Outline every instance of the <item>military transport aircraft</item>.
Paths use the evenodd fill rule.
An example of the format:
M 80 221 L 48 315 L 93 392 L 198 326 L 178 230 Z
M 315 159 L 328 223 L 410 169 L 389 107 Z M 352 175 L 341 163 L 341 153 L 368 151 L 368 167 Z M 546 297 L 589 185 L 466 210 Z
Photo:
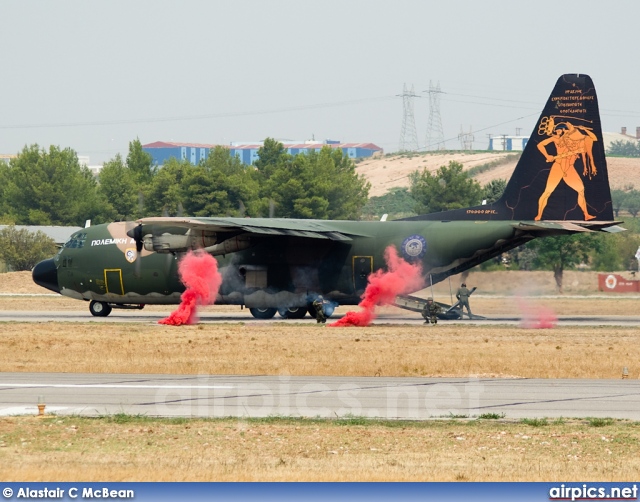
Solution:
M 623 230 L 614 222 L 597 99 L 591 77 L 569 73 L 559 78 L 500 200 L 489 204 L 390 221 L 337 221 L 264 218 L 186 217 L 151 217 L 132 222 L 120 222 L 91 226 L 74 233 L 54 258 L 40 262 L 33 270 L 33 280 L 38 284 L 66 296 L 90 302 L 89 309 L 94 316 L 107 316 L 113 308 L 141 308 L 146 304 L 178 304 L 185 288 L 177 274 L 177 257 L 191 249 L 202 249 L 217 258 L 223 279 L 215 304 L 245 305 L 257 319 L 272 318 L 278 310 L 284 318 L 303 318 L 317 294 L 336 304 L 358 305 L 370 273 L 386 266 L 382 255 L 386 247 L 393 244 L 407 261 L 419 261 L 434 284 L 538 237 L 596 231 L 615 232 Z

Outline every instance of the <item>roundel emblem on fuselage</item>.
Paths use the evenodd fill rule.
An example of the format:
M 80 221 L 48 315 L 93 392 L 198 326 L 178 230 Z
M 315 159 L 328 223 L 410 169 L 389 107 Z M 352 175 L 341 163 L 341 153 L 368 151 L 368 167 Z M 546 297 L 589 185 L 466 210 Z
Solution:
M 427 244 L 425 238 L 419 235 L 412 235 L 406 238 L 405 238 L 402 244 L 402 254 L 408 261 L 412 261 L 420 259 L 425 255 L 427 248 Z
M 135 262 L 135 261 L 137 257 L 137 252 L 135 248 L 127 248 L 125 252 L 125 257 L 128 262 L 131 263 Z

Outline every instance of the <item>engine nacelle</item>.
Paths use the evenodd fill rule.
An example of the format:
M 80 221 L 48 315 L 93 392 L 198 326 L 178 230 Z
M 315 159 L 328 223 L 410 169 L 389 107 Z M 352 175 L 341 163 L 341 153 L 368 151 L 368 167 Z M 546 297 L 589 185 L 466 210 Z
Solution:
M 176 253 L 185 252 L 189 250 L 204 248 L 215 245 L 217 241 L 217 235 L 212 232 L 208 233 L 196 231 L 195 232 L 190 231 L 183 235 L 166 233 L 159 235 L 153 235 L 151 234 L 145 235 L 143 241 L 144 249 L 160 253 Z
M 229 254 L 249 248 L 252 244 L 249 235 L 244 234 L 242 235 L 238 235 L 211 246 L 205 247 L 204 250 L 214 256 Z

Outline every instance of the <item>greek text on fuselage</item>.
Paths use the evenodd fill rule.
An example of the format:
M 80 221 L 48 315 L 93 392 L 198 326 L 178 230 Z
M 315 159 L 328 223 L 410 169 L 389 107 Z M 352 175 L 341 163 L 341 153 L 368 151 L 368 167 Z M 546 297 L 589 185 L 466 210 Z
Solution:
M 96 246 L 117 244 L 135 244 L 135 240 L 126 238 L 110 238 L 108 239 L 99 239 L 91 241 L 91 246 Z

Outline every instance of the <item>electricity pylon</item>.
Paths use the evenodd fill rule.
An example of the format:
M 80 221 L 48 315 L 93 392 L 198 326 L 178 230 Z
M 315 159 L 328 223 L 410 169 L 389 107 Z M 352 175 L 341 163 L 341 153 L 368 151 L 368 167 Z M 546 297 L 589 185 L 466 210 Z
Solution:
M 439 81 L 434 88 L 430 80 L 428 92 L 429 96 L 429 116 L 426 139 L 426 150 L 442 150 L 446 149 L 445 146 L 444 135 L 440 111 L 439 97 L 442 93 Z
M 415 121 L 413 98 L 420 97 L 415 94 L 413 84 L 410 91 L 407 90 L 407 85 L 405 82 L 403 89 L 403 93 L 400 95 L 403 99 L 403 119 L 399 145 L 399 152 L 413 151 L 417 151 L 419 147 Z
M 472 144 L 474 140 L 474 136 L 473 135 L 471 125 L 468 133 L 464 132 L 462 125 L 461 126 L 460 134 L 458 136 L 460 142 L 461 148 L 464 151 L 472 150 Z

